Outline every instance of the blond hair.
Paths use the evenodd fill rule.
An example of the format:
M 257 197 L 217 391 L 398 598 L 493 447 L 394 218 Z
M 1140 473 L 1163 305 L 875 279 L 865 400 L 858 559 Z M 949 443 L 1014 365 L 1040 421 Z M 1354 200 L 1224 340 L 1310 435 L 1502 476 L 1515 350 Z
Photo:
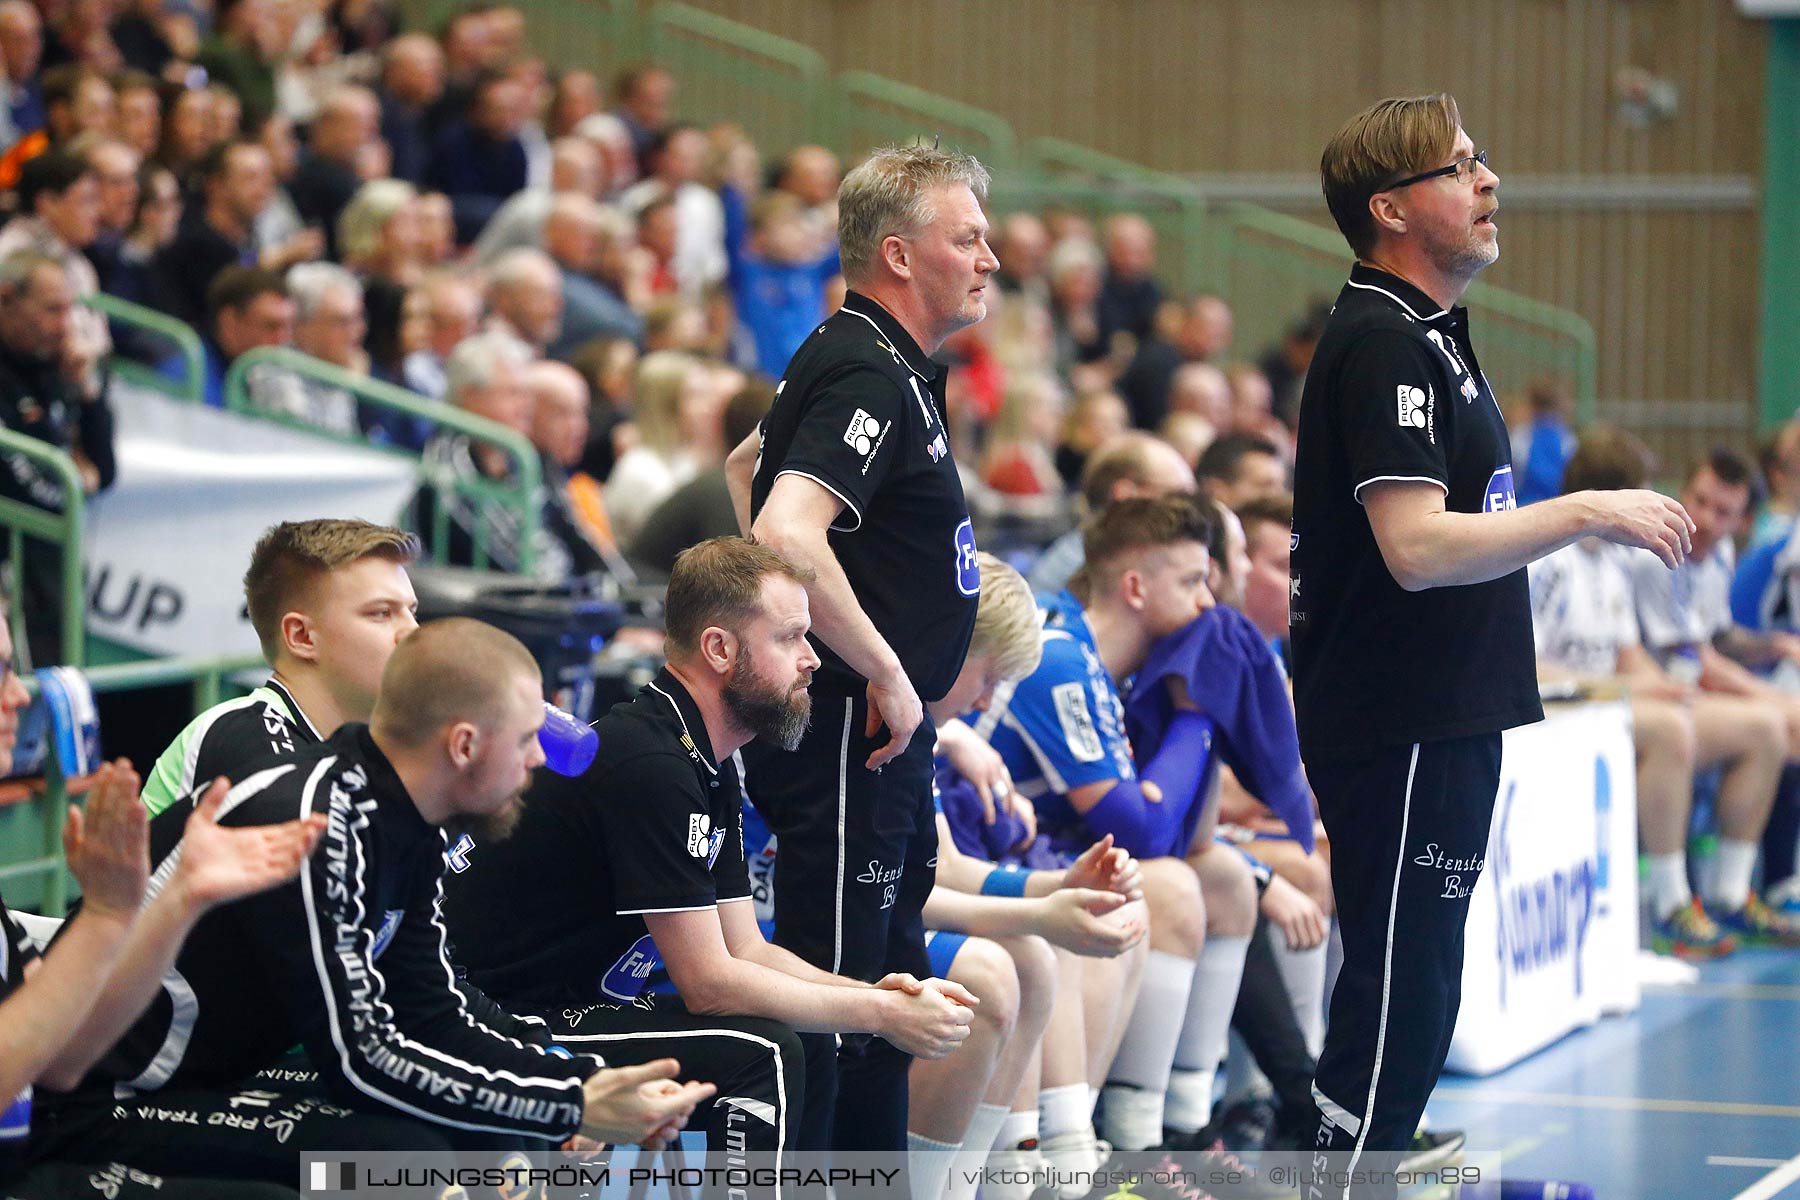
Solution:
M 644 447 L 666 457 L 678 450 L 680 443 L 680 407 L 683 393 L 703 363 L 698 357 L 680 351 L 658 350 L 645 355 L 639 362 L 635 373 L 633 418 Z
M 1017 681 L 1029 676 L 1037 667 L 1041 657 L 1041 621 L 1030 587 L 1018 571 L 990 553 L 982 551 L 977 554 L 980 583 L 979 600 L 974 628 L 967 654 L 969 658 L 991 655 L 996 672 L 1007 681 Z
M 368 557 L 379 557 L 403 566 L 417 560 L 420 549 L 417 537 L 402 530 L 355 519 L 318 519 L 296 522 L 283 522 L 269 528 L 256 543 L 243 582 L 248 613 L 266 660 L 272 664 L 280 645 L 280 627 L 283 616 L 308 602 L 313 586 L 332 572 Z
M 879 148 L 844 177 L 838 194 L 841 274 L 852 287 L 868 279 L 881 254 L 881 244 L 888 235 L 915 236 L 936 218 L 930 194 L 940 188 L 961 184 L 969 187 L 978 200 L 985 200 L 991 176 L 979 161 L 964 152 L 921 146 Z
M 1448 92 L 1424 96 L 1385 99 L 1350 118 L 1328 143 L 1321 158 L 1321 183 L 1328 208 L 1354 254 L 1366 257 L 1375 247 L 1378 231 L 1368 205 L 1371 198 L 1402 178 L 1440 166 L 1453 150 L 1461 117 L 1455 100 Z

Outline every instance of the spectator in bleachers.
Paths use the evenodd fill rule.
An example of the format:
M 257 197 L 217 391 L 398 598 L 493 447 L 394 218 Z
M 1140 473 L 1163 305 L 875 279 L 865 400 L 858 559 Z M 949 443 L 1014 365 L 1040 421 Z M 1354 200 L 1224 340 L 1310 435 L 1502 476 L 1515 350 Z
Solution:
M 114 71 L 125 65 L 123 57 L 111 36 L 109 28 L 113 6 L 111 0 L 69 0 L 51 10 L 51 28 L 46 39 L 44 62 L 52 67 L 66 63 L 80 63 L 102 73 Z
M 630 545 L 652 511 L 683 484 L 723 457 L 720 403 L 707 366 L 695 356 L 677 351 L 656 351 L 643 356 L 635 377 L 633 418 L 638 441 L 620 457 L 606 481 L 606 506 L 621 544 Z
M 40 74 L 43 52 L 42 20 L 37 8 L 27 0 L 5 0 L 0 5 L 0 62 L 4 63 L 7 92 L 7 112 L 15 135 L 20 136 L 42 129 L 46 122 Z
M 837 224 L 837 194 L 842 176 L 841 164 L 837 156 L 825 147 L 810 144 L 794 147 L 777 165 L 773 188 L 794 195 L 803 207 L 803 219 L 819 253 L 836 244 Z
M 252 234 L 255 220 L 273 199 L 275 180 L 269 153 L 257 143 L 239 141 L 212 149 L 197 171 L 203 207 L 188 212 L 176 237 L 159 255 L 155 264 L 160 309 L 192 324 L 199 324 L 206 313 L 207 288 L 224 267 L 260 265 Z
M 278 111 L 263 122 L 254 139 L 268 151 L 276 183 L 270 202 L 253 224 L 253 237 L 259 251 L 283 245 L 310 228 L 317 241 L 315 255 L 325 253 L 323 230 L 309 224 L 301 215 L 290 190 L 299 175 L 301 153 L 292 120 Z
M 671 570 L 676 556 L 684 549 L 709 538 L 737 533 L 737 521 L 726 481 L 723 462 L 702 471 L 655 507 L 627 548 L 627 558 L 639 568 L 664 576 Z M 775 384 L 766 377 L 754 376 L 726 402 L 722 422 L 725 445 L 737 445 L 753 431 L 770 406 Z
M 379 93 L 381 108 L 380 131 L 390 150 L 392 176 L 423 185 L 430 160 L 431 142 L 427 122 L 429 111 L 445 92 L 445 67 L 443 50 L 433 38 L 417 32 L 398 35 L 383 48 Z
M 619 293 L 597 275 L 611 266 L 617 257 L 612 247 L 629 231 L 627 219 L 615 211 L 602 208 L 590 195 L 565 191 L 554 198 L 543 226 L 543 249 L 560 268 L 562 292 L 562 329 L 549 348 L 550 356 L 565 360 L 576 348 L 598 337 L 641 338 L 644 323 Z
M 773 190 L 758 198 L 751 206 L 749 239 L 746 245 L 731 247 L 731 288 L 738 318 L 754 340 L 757 369 L 779 378 L 794 352 L 825 316 L 824 295 L 826 281 L 839 271 L 835 242 L 821 247 L 807 227 L 804 204 L 789 191 Z
M 448 196 L 441 192 L 423 191 L 418 200 L 418 219 L 420 230 L 422 264 L 428 269 L 451 265 L 457 253 L 453 205 Z
M 320 262 L 297 265 L 288 272 L 286 288 L 294 307 L 294 348 L 326 363 L 359 374 L 367 374 L 369 362 L 362 345 L 366 329 L 363 288 L 355 276 L 337 263 Z M 352 392 L 283 370 L 259 370 L 250 377 L 248 391 L 252 404 L 262 411 L 284 415 L 313 427 L 347 437 L 359 434 L 357 402 Z
M 444 21 L 438 34 L 444 61 L 444 84 L 438 99 L 427 110 L 425 128 L 432 141 L 446 127 L 464 116 L 478 79 L 502 66 L 503 60 L 499 55 L 500 46 L 494 37 L 487 4 L 478 4 L 453 11 Z
M 1775 541 L 1786 541 L 1794 531 L 1796 518 L 1800 516 L 1800 420 L 1789 419 L 1763 441 L 1758 450 L 1759 461 L 1768 497 L 1754 519 L 1746 553 Z
M 635 379 L 639 357 L 636 343 L 624 338 L 600 338 L 579 347 L 570 357 L 569 362 L 580 371 L 589 386 L 591 399 L 589 440 L 581 464 L 582 471 L 604 484 L 619 457 L 636 443 L 637 433 L 633 420 Z
M 1292 440 L 1292 433 L 1273 416 L 1273 394 L 1267 379 L 1256 366 L 1246 363 L 1235 363 L 1225 370 L 1225 374 L 1230 386 L 1232 419 L 1232 427 L 1244 432 L 1261 433 L 1281 445 Z M 1271 433 L 1271 422 L 1280 428 Z
M 1738 700 L 1738 726 L 1748 731 L 1773 718 L 1785 759 L 1791 763 L 1800 757 L 1800 699 L 1778 690 L 1754 673 L 1780 661 L 1800 659 L 1800 637 L 1780 632 L 1754 633 L 1734 624 L 1729 605 L 1733 552 L 1731 538 L 1744 520 L 1755 480 L 1752 465 L 1735 451 L 1716 449 L 1692 467 L 1680 497 L 1694 525 L 1689 556 L 1674 571 L 1645 569 L 1649 554 L 1629 556 L 1632 596 L 1643 643 L 1662 669 L 1680 683 L 1713 696 Z M 1721 830 L 1716 870 L 1706 899 L 1708 912 L 1724 930 L 1746 944 L 1800 945 L 1800 924 L 1774 912 L 1750 887 L 1775 782 L 1772 777 L 1757 826 Z
M 111 135 L 116 114 L 116 97 L 104 74 L 84 65 L 70 63 L 45 70 L 43 77 L 43 91 L 46 115 L 45 129 L 51 146 L 62 145 L 82 133 L 89 132 Z
M 115 134 L 147 161 L 155 156 L 161 143 L 162 129 L 162 98 L 156 79 L 140 72 L 127 71 L 115 76 L 113 83 L 115 91 Z
M 540 360 L 527 367 L 526 379 L 533 396 L 531 439 L 539 453 L 545 497 L 544 518 L 547 528 L 561 546 L 568 560 L 564 576 L 606 572 L 617 551 L 598 482 L 577 470 L 588 438 L 589 387 L 578 371 L 564 363 Z
M 656 194 L 636 213 L 637 241 L 646 264 L 644 289 L 647 296 L 671 298 L 677 294 L 678 288 L 674 267 L 679 241 L 678 217 L 674 198 L 666 194 Z
M 1269 440 L 1254 434 L 1232 432 L 1221 436 L 1209 447 L 1197 465 L 1195 474 L 1202 492 L 1233 510 L 1250 500 L 1287 491 L 1287 473 L 1278 448 Z
M 124 70 L 145 74 L 153 78 L 161 76 L 171 61 L 184 56 L 178 53 L 167 29 L 168 18 L 161 0 L 128 0 L 116 7 L 122 10 L 112 23 L 109 32 L 125 63 Z
M 173 239 L 180 221 L 182 209 L 180 188 L 171 172 L 155 163 L 145 163 L 139 170 L 137 198 L 131 225 L 113 264 L 111 276 L 102 275 L 102 288 L 109 293 L 139 304 L 151 304 L 154 298 L 153 262 L 157 253 Z
M 1101 337 L 1110 345 L 1113 335 L 1122 332 L 1139 342 L 1150 336 L 1158 307 L 1162 301 L 1162 292 L 1154 274 L 1156 263 L 1156 241 L 1154 229 L 1140 214 L 1122 213 L 1109 218 L 1105 226 L 1106 273 L 1098 303 Z
M 415 500 L 415 528 L 434 531 L 438 505 L 445 506 L 448 520 L 447 561 L 453 565 L 484 565 L 493 570 L 519 574 L 524 566 L 525 546 L 517 512 L 512 506 L 481 502 L 456 484 L 471 482 L 506 483 L 515 471 L 511 454 L 482 440 L 446 430 L 434 436 L 424 449 L 425 478 Z M 450 355 L 446 370 L 449 402 L 458 408 L 496 422 L 530 438 L 534 401 L 525 374 L 533 359 L 529 346 L 501 330 L 488 330 L 464 340 Z M 535 577 L 554 582 L 566 578 L 567 559 L 541 524 L 532 545 Z M 485 549 L 485 563 L 477 564 L 477 542 Z
M 1202 418 L 1219 434 L 1231 431 L 1235 424 L 1235 399 L 1228 376 L 1213 364 L 1202 361 L 1182 362 L 1170 378 L 1167 405 L 1169 412 L 1191 413 Z
M 1169 413 L 1157 431 L 1157 436 L 1172 446 L 1191 467 L 1196 467 L 1204 453 L 1218 437 L 1218 430 L 1204 418 L 1193 412 L 1185 411 L 1174 411 Z
M 214 145 L 237 139 L 244 134 L 243 106 L 235 92 L 222 84 L 216 82 L 208 86 L 214 100 L 210 116 L 210 134 Z
M 554 139 L 574 134 L 577 127 L 588 117 L 599 113 L 604 105 L 602 87 L 593 71 L 582 68 L 570 68 L 555 72 L 551 82 L 551 93 L 546 116 L 546 133 Z
M 650 145 L 648 176 L 621 196 L 621 203 L 629 210 L 641 210 L 657 198 L 666 196 L 674 200 L 675 245 L 666 265 L 680 294 L 691 301 L 700 299 L 707 287 L 724 279 L 727 273 L 724 208 L 718 194 L 701 181 L 706 166 L 708 146 L 706 135 L 696 126 L 678 125 L 668 128 Z
M 1053 462 L 1052 451 L 1066 402 L 1060 383 L 1048 372 L 1021 372 L 1008 379 L 1000 410 L 989 429 L 986 448 L 980 463 L 980 477 L 987 486 L 1007 497 L 1060 498 L 1062 488 Z
M 446 364 L 456 346 L 479 330 L 485 307 L 480 287 L 468 278 L 445 272 L 430 273 L 407 296 L 407 320 L 418 320 L 419 344 L 405 355 L 402 367 L 402 381 L 406 387 L 432 400 L 447 400 Z M 412 448 L 422 448 L 422 442 Z
M 563 316 L 562 270 L 552 258 L 541 249 L 519 248 L 500 255 L 489 272 L 487 303 L 491 313 L 489 324 L 504 330 L 528 345 L 536 357 L 541 357 L 561 332 Z
M 1009 214 L 1000 221 L 996 250 L 1002 265 L 994 277 L 1001 290 L 1008 293 L 1018 293 L 1037 303 L 1049 305 L 1049 292 L 1045 270 L 1051 246 L 1047 230 L 1039 217 L 1027 212 Z
M 400 373 L 402 312 L 407 291 L 423 277 L 415 187 L 400 179 L 379 179 L 363 184 L 339 218 L 336 235 L 341 260 L 362 280 L 368 327 L 366 346 L 372 368 L 384 379 L 396 379 Z
M 1056 327 L 1056 366 L 1066 375 L 1075 364 L 1094 362 L 1105 357 L 1109 348 L 1099 315 L 1098 302 L 1104 280 L 1104 259 L 1091 240 L 1068 238 L 1055 243 L 1049 255 L 1046 267 L 1050 292 L 1050 304 Z
M 365 180 L 362 158 L 369 146 L 378 144 L 380 108 L 374 93 L 363 87 L 345 86 L 328 94 L 312 127 L 290 193 L 303 220 L 324 230 L 328 253 L 335 257 L 341 251 L 335 239 L 338 219 Z
M 214 408 L 225 407 L 225 376 L 231 364 L 250 349 L 267 346 L 289 346 L 293 343 L 295 312 L 280 273 L 266 269 L 231 265 L 220 270 L 207 289 L 206 298 L 210 336 L 203 338 L 207 374 L 204 395 L 205 403 Z
M 1259 364 L 1270 384 L 1273 397 L 1272 412 L 1291 428 L 1297 428 L 1301 389 L 1316 346 L 1330 312 L 1329 303 L 1315 303 L 1303 317 L 1287 329 L 1278 345 L 1267 353 Z
M 1129 413 L 1122 399 L 1110 390 L 1099 390 L 1078 393 L 1061 429 L 1054 456 L 1059 475 L 1070 492 L 1078 491 L 1083 472 L 1090 457 L 1099 448 L 1130 429 Z
M 528 98 L 519 80 L 497 73 L 482 77 L 475 84 L 466 114 L 442 128 L 434 142 L 426 182 L 450 197 L 455 217 L 456 238 L 459 245 L 471 244 L 507 197 L 528 187 L 528 155 L 520 133 L 526 121 Z
M 72 149 L 81 156 L 96 182 L 98 195 L 96 233 L 85 253 L 93 265 L 102 289 L 112 292 L 111 281 L 116 278 L 118 260 L 136 215 L 139 190 L 138 172 L 141 164 L 139 156 L 125 142 L 112 138 L 78 139 Z
M 1151 498 L 1195 492 L 1197 485 L 1191 468 L 1172 447 L 1155 436 L 1141 431 L 1126 431 L 1106 442 L 1089 457 L 1079 483 L 1084 518 L 1093 516 L 1118 501 L 1131 498 Z M 1065 588 L 1084 563 L 1083 529 L 1077 527 L 1048 545 L 1027 575 L 1033 591 L 1053 593 Z
M 520 86 L 520 114 L 519 137 L 526 154 L 527 187 L 538 188 L 548 185 L 551 166 L 550 140 L 544 129 L 541 118 L 547 106 L 549 94 L 548 69 L 542 59 L 534 56 L 509 57 L 505 73 Z
M 162 135 L 155 159 L 174 173 L 185 189 L 197 195 L 203 191 L 202 168 L 207 156 L 214 146 L 212 114 L 214 95 L 208 88 L 166 84 L 164 90 Z
M 98 273 L 84 252 L 99 234 L 100 183 L 85 159 L 68 149 L 56 148 L 25 163 L 17 192 L 21 212 L 0 229 L 0 258 L 21 250 L 31 250 L 58 263 L 76 301 L 99 291 Z M 68 355 L 83 362 L 93 377 L 85 382 L 91 390 L 97 388 L 103 360 L 113 347 L 105 317 L 78 303 L 68 316 Z
M 0 426 L 65 451 L 75 459 L 85 491 L 90 495 L 110 486 L 116 472 L 111 409 L 93 360 L 91 346 L 78 340 L 70 319 L 77 299 L 62 262 L 24 248 L 0 257 Z M 30 619 L 29 644 L 31 663 L 45 666 L 61 662 L 61 550 L 43 541 L 27 539 L 21 571 L 23 609 Z M 0 459 L 0 496 L 58 512 L 67 501 L 60 481 L 20 455 Z
M 225 84 L 238 98 L 251 123 L 258 124 L 276 109 L 276 65 L 285 49 L 283 24 L 276 0 L 220 0 L 215 9 L 213 34 L 202 43 L 196 61 L 213 81 Z
M 544 224 L 555 196 L 567 191 L 592 198 L 598 194 L 602 169 L 601 152 L 589 141 L 575 136 L 558 139 L 551 149 L 550 179 L 547 186 L 527 188 L 506 199 L 486 224 L 473 244 L 472 259 L 477 266 L 488 266 L 504 251 L 522 246 L 539 246 L 543 244 Z
M 651 146 L 672 120 L 677 85 L 674 76 L 664 68 L 652 64 L 631 67 L 618 75 L 614 86 L 615 114 L 623 121 L 637 156 L 639 175 L 649 174 L 648 160 Z
M 575 134 L 596 146 L 602 157 L 602 178 L 597 198 L 610 201 L 636 182 L 639 176 L 636 151 L 624 121 L 613 113 L 603 112 L 585 118 L 575 129 Z

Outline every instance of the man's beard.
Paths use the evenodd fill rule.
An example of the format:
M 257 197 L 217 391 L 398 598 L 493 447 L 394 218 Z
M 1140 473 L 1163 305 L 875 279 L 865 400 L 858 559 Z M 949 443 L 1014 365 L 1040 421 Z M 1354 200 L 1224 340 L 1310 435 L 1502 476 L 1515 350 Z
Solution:
M 485 815 L 457 814 L 443 824 L 453 847 L 465 832 L 477 845 L 502 841 L 514 832 L 521 818 L 525 802 L 521 792 L 500 812 Z
M 1427 234 L 1424 245 L 1428 256 L 1439 271 L 1454 278 L 1469 279 L 1497 260 L 1499 253 L 1497 240 L 1487 242 L 1473 232 L 1472 226 L 1470 232 L 1460 241 Z
M 727 708 L 734 719 L 757 738 L 791 751 L 797 748 L 810 722 L 810 695 L 805 691 L 764 684 L 756 677 L 750 652 L 747 645 L 724 686 L 722 695 Z

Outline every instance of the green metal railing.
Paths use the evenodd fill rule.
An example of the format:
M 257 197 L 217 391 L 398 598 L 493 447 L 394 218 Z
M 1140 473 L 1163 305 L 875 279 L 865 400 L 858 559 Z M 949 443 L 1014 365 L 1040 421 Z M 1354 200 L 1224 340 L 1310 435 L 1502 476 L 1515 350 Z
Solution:
M 261 658 L 176 658 L 89 668 L 82 673 L 96 694 L 192 683 L 195 714 L 218 704 L 229 676 L 252 670 L 268 671 Z M 19 879 L 42 878 L 39 906 L 45 915 L 62 916 L 67 910 L 69 877 L 62 852 L 61 831 L 69 796 L 68 781 L 63 776 L 53 750 L 46 756 L 43 793 L 32 802 L 40 826 L 34 855 L 0 866 L 0 885 Z M 26 686 L 36 695 L 36 680 L 26 677 Z
M 647 16 L 648 58 L 673 70 L 682 81 L 680 104 L 685 115 L 707 119 L 727 118 L 755 131 L 768 147 L 790 147 L 818 139 L 820 130 L 831 127 L 833 94 L 826 59 L 811 48 L 685 4 L 671 2 L 657 5 Z
M 944 144 L 958 147 L 980 158 L 989 169 L 997 173 L 1014 169 L 1017 161 L 1017 140 L 1011 125 L 992 112 L 864 71 L 850 71 L 840 74 L 835 81 L 838 100 L 831 142 L 844 154 L 859 157 L 876 145 L 909 143 L 938 136 Z
M 115 323 L 137 330 L 148 337 L 168 344 L 169 354 L 180 359 L 184 371 L 180 380 L 172 379 L 157 368 L 122 355 L 114 355 L 109 364 L 114 374 L 135 384 L 164 392 L 194 403 L 200 403 L 204 396 L 206 373 L 205 355 L 200 338 L 191 326 L 162 312 L 103 293 L 97 293 L 83 298 L 83 303 Z
M 295 415 L 263 408 L 250 375 L 260 369 L 286 372 L 316 386 L 344 391 L 365 405 L 413 418 L 421 418 L 447 430 L 472 437 L 502 450 L 509 458 L 509 477 L 503 481 L 457 479 L 437 472 L 428 463 L 420 462 L 421 481 L 443 495 L 452 491 L 479 504 L 500 506 L 510 512 L 518 527 L 519 573 L 530 574 L 535 558 L 535 534 L 541 522 L 542 484 L 540 460 L 530 441 L 512 429 L 447 404 L 431 401 L 398 386 L 357 374 L 288 348 L 265 347 L 251 350 L 232 362 L 224 383 L 227 410 L 253 415 L 343 443 L 367 448 L 369 442 L 359 433 L 344 434 L 320 428 Z M 447 562 L 450 530 L 448 505 L 435 504 L 432 528 L 418 530 L 431 562 Z M 491 562 L 485 521 L 473 530 L 474 566 L 485 567 Z M 418 461 L 409 451 L 388 450 L 393 453 Z
M 0 453 L 22 456 L 54 477 L 64 494 L 62 512 L 51 511 L 17 500 L 0 497 L 0 529 L 6 532 L 9 560 L 15 572 L 23 574 L 27 538 L 47 543 L 60 550 L 60 663 L 79 666 L 84 660 L 84 610 L 83 567 L 81 551 L 85 521 L 85 489 L 72 457 L 44 442 L 0 428 Z M 14 645 L 23 644 L 15 623 Z M 15 609 L 21 613 L 27 606 L 19 603 Z
M 1258 346 L 1273 344 L 1309 303 L 1330 303 L 1342 287 L 1352 258 L 1338 233 L 1310 222 L 1248 205 L 1234 204 L 1217 208 L 1212 221 L 1221 292 L 1232 304 L 1239 345 Z M 1509 390 L 1543 377 L 1569 389 L 1576 401 L 1578 424 L 1592 421 L 1595 417 L 1597 345 L 1592 326 L 1576 313 L 1478 282 L 1471 286 L 1463 299 L 1477 325 L 1476 336 L 1487 373 Z

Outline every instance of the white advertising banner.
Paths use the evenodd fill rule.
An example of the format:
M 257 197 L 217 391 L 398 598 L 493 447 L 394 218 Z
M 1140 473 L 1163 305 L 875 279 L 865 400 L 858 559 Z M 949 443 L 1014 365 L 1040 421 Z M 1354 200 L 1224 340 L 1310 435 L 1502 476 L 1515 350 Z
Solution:
M 1614 703 L 1551 707 L 1547 721 L 1505 733 L 1503 765 L 1486 865 L 1472 897 L 1466 936 L 1461 1008 L 1447 1063 L 1450 1070 L 1482 1076 L 1501 1069 L 1606 1014 L 1637 1008 L 1638 909 L 1634 750 L 1628 704 Z
M 259 646 L 244 610 L 242 579 L 252 548 L 263 531 L 278 521 L 325 517 L 359 517 L 382 523 L 394 523 L 415 487 L 416 467 L 403 457 L 347 445 L 115 384 L 118 473 L 114 487 L 90 502 L 86 551 L 88 627 L 90 633 L 157 655 L 256 654 Z

